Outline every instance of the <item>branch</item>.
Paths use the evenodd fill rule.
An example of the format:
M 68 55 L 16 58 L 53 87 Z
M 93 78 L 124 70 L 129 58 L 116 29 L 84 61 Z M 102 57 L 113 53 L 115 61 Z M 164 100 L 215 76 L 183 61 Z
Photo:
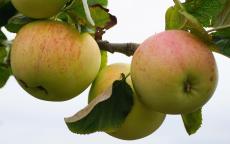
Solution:
M 111 53 L 118 52 L 124 54 L 128 56 L 132 56 L 139 45 L 140 44 L 134 43 L 110 43 L 107 41 L 97 41 L 98 44 L 101 50 L 103 50 L 107 51 Z

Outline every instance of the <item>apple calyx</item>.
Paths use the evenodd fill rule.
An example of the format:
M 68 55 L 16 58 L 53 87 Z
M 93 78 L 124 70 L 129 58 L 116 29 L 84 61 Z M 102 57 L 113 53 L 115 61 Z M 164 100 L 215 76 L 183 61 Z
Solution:
M 184 92 L 187 93 L 191 93 L 192 89 L 193 89 L 192 84 L 189 80 L 188 78 L 184 83 Z

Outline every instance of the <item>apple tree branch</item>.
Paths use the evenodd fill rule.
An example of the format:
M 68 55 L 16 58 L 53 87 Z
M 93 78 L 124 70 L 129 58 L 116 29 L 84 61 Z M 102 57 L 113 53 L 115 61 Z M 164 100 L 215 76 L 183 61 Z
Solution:
M 117 52 L 120 53 L 124 54 L 128 56 L 132 56 L 139 45 L 140 44 L 134 43 L 109 43 L 108 41 L 104 41 L 100 40 L 101 41 L 97 41 L 98 44 L 101 50 L 107 51 L 111 53 Z

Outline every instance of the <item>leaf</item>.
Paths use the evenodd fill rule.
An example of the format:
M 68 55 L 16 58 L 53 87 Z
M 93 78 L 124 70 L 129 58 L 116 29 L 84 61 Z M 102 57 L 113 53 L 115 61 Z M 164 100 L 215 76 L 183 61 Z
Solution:
M 220 38 L 218 39 L 217 37 L 213 39 L 213 41 L 217 46 L 218 51 L 216 51 L 230 58 L 230 38 Z
M 216 32 L 210 34 L 213 35 L 211 36 L 222 38 L 230 38 L 230 25 L 229 27 L 218 29 L 216 29 Z
M 33 21 L 33 19 L 27 17 L 21 14 L 17 14 L 19 15 L 15 15 L 14 17 L 10 18 L 6 26 L 5 26 L 8 31 L 13 33 L 17 33 L 20 29 L 20 28 L 29 23 Z
M 12 4 L 9 0 L 7 0 L 7 1 L 4 5 L 0 7 L 0 27 L 6 25 L 9 19 L 10 18 L 16 14 L 17 12 L 13 5 Z
M 102 39 L 102 35 L 106 32 L 105 31 L 116 25 L 117 21 L 116 17 L 110 14 L 108 9 L 105 8 L 100 5 L 94 5 L 90 7 L 90 11 L 91 17 L 92 17 L 95 24 L 93 27 L 88 21 L 84 10 L 84 8 L 81 0 L 75 0 L 70 6 L 65 9 L 65 12 L 69 14 L 69 15 L 72 19 L 74 23 L 78 25 L 78 28 L 80 32 L 88 32 L 92 33 L 95 37 L 96 40 Z
M 222 10 L 218 15 L 214 22 L 214 26 L 213 27 L 223 26 L 221 27 L 228 25 L 230 25 L 230 1 L 228 0 L 227 1 L 225 4 L 225 6 Z
M 95 5 L 99 5 L 98 4 L 105 7 L 108 5 L 108 0 L 88 0 L 88 4 L 91 6 Z
M 177 9 L 173 8 L 169 9 L 167 13 L 166 14 L 166 20 L 167 20 L 169 24 L 166 26 L 177 29 L 179 27 L 180 29 L 187 30 L 196 35 L 201 39 L 205 41 L 209 46 L 210 50 L 217 52 L 229 57 L 229 52 L 230 46 L 229 48 L 230 34 L 230 1 L 228 0 L 186 0 L 186 2 L 181 5 L 181 3 L 180 2 L 175 0 Z M 182 25 L 183 20 L 181 20 L 177 17 L 180 17 L 177 12 L 181 13 L 185 18 L 188 22 L 186 24 Z M 203 27 L 207 27 L 211 28 L 210 30 L 206 31 Z M 171 20 L 176 20 L 180 22 L 180 23 L 173 22 L 169 22 Z M 177 10 L 180 5 L 181 9 Z M 177 18 L 172 18 L 172 17 L 176 17 Z
M 179 13 L 179 11 L 181 8 L 176 6 L 174 7 L 167 8 L 169 9 L 166 11 L 165 20 L 166 27 L 165 28 L 166 30 L 175 29 L 182 29 L 184 26 L 186 22 L 185 18 L 183 18 L 185 17 L 180 14 L 182 13 Z
M 197 19 L 187 12 L 186 10 L 181 3 L 177 2 L 175 6 L 169 8 L 166 13 L 165 17 L 166 21 L 166 30 L 173 29 L 177 29 L 184 30 L 188 31 L 197 36 L 201 39 L 206 42 L 210 42 L 211 40 L 210 36 L 208 34 L 204 28 L 202 26 Z
M 90 102 L 88 106 L 73 116 L 68 118 L 65 118 L 65 121 L 68 127 L 73 133 L 84 134 L 88 134 L 99 131 L 112 131 L 121 126 L 129 112 L 130 112 L 133 105 L 133 93 L 131 87 L 127 84 L 125 80 L 118 80 L 113 83 L 113 86 L 110 87 L 106 90 L 100 95 L 96 97 L 93 101 Z
M 183 4 L 187 11 L 189 13 L 195 17 L 204 27 L 210 27 L 214 24 L 213 23 L 222 9 L 225 4 L 225 1 L 227 0 L 192 0 L 188 1 Z
M 188 134 L 191 135 L 197 132 L 197 130 L 201 127 L 202 123 L 202 110 L 200 109 L 192 113 L 186 114 L 182 114 L 181 117 L 182 115 L 182 119 L 184 123 L 185 128 Z
M 193 34 L 197 36 L 204 41 L 209 43 L 210 41 L 211 43 L 211 38 L 208 34 L 207 32 L 197 20 L 197 19 L 185 11 L 180 11 L 180 13 L 184 16 L 187 21 L 187 22 L 184 27 L 184 29 L 189 31 Z
M 213 28 L 214 29 L 209 30 L 209 33 L 212 35 L 212 39 L 213 41 L 216 45 L 216 52 L 217 52 L 226 56 L 230 58 L 230 8 L 229 10 L 230 5 L 230 1 L 227 1 L 225 6 L 220 13 L 215 21 Z
M 4 62 L 5 58 L 7 55 L 6 47 L 7 47 L 4 43 L 7 39 L 4 33 L 0 30 L 0 64 Z
M 6 67 L 0 65 L 0 88 L 2 88 L 5 84 L 9 78 L 11 74 L 11 70 L 7 67 Z
M 5 48 L 6 47 L 0 46 L 0 64 L 4 62 L 6 55 L 7 57 L 7 52 Z
M 4 33 L 0 30 L 0 42 L 7 39 L 7 38 Z M 1 42 L 0 44 L 1 46 Z

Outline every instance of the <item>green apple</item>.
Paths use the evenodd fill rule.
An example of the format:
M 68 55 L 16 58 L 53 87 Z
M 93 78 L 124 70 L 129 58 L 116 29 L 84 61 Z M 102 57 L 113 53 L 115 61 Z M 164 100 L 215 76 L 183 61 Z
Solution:
M 53 16 L 58 13 L 65 4 L 66 2 L 66 0 L 11 0 L 11 1 L 14 6 L 18 11 L 26 16 L 33 18 L 41 19 L 42 18 L 48 18 Z
M 207 45 L 196 37 L 189 33 L 181 30 L 170 30 L 155 35 L 149 38 L 139 46 L 133 57 L 131 67 L 131 76 L 134 87 L 139 96 L 141 101 L 148 107 L 163 113 L 175 114 L 192 112 L 200 108 L 210 99 L 214 92 L 216 87 L 218 78 L 216 62 L 212 53 Z
M 25 90 L 32 95 L 40 99 L 51 101 L 62 101 L 70 99 L 76 96 L 86 89 L 92 82 L 95 78 L 99 70 L 101 60 L 99 47 L 94 39 L 87 33 L 81 34 L 71 26 L 62 22 L 46 21 L 37 21 L 25 25 L 18 33 L 13 43 L 11 53 L 11 65 L 13 74 L 18 81 Z
M 140 103 L 135 93 L 134 94 L 134 104 L 131 110 L 131 111 L 126 118 L 125 121 L 121 126 L 121 127 L 112 132 L 106 132 L 110 135 L 120 139 L 129 140 L 133 140 L 142 138 L 149 135 L 159 128 L 160 126 L 163 122 L 165 118 L 165 114 L 164 114 L 150 110 Z M 106 67 L 100 72 L 96 80 L 91 88 L 89 95 L 89 102 L 109 87 L 115 80 L 119 80 L 121 77 L 121 73 L 124 73 L 126 76 L 130 71 L 130 65 L 128 64 L 116 63 L 118 64 L 113 64 Z M 131 77 L 128 77 L 127 80 L 128 84 L 132 87 Z

